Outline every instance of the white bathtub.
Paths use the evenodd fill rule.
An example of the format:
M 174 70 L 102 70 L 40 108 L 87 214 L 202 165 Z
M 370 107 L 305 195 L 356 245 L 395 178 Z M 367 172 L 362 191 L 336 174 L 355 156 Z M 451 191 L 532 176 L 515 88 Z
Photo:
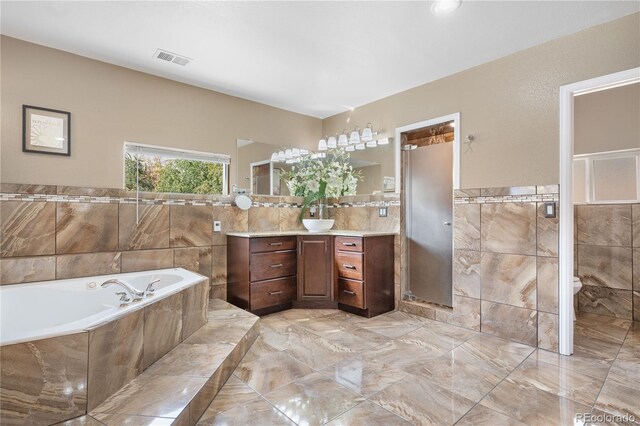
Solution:
M 207 278 L 181 268 L 173 268 L 160 270 L 89 277 L 22 284 L 0 286 L 0 345 L 14 344 L 70 334 L 87 330 L 173 294 L 202 281 Z M 119 278 L 129 283 L 139 290 L 144 291 L 148 283 L 156 279 L 161 280 L 154 285 L 155 295 L 120 308 L 119 296 L 114 293 L 125 290 L 120 286 L 114 285 L 104 289 L 99 285 L 111 278 Z

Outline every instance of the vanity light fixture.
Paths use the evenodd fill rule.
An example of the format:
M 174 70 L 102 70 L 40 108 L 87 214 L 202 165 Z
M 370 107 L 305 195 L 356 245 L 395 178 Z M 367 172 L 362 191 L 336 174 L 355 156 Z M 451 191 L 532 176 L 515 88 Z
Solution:
M 288 160 L 293 159 L 293 153 L 291 149 L 286 149 L 285 154 L 285 158 Z
M 437 0 L 432 3 L 431 9 L 432 13 L 436 15 L 445 15 L 450 13 L 459 8 L 461 4 L 461 0 Z
M 351 133 L 349 139 L 349 143 L 352 144 L 359 144 L 361 140 L 360 141 L 360 136 L 358 127 L 356 127 Z
M 363 130 L 361 136 L 361 140 L 365 142 L 369 142 L 373 140 L 373 131 L 372 124 L 368 123 L 366 127 Z
M 279 153 L 275 152 L 271 155 L 271 162 L 276 162 L 280 161 L 278 159 L 278 154 Z
M 327 150 L 328 147 L 326 137 L 324 137 L 320 139 L 318 143 L 318 150 L 323 151 Z
M 346 130 L 339 135 L 337 145 L 340 147 L 345 147 L 349 145 L 348 139 L 346 134 Z
M 358 150 L 365 150 L 366 146 L 365 147 L 365 143 L 359 143 L 355 145 L 355 149 Z
M 337 141 L 335 136 L 332 136 L 328 138 L 327 142 L 327 146 L 329 149 L 333 149 L 337 148 Z
M 377 144 L 376 140 L 372 140 L 374 139 L 367 141 L 365 145 L 368 148 L 374 148 L 378 145 Z
M 350 145 L 346 147 L 345 146 L 345 151 L 350 152 L 351 152 L 355 151 L 355 147 L 354 145 Z
M 278 161 L 282 162 L 286 160 L 285 152 L 283 151 L 279 151 L 278 154 Z
M 388 145 L 390 141 L 390 138 L 386 137 L 377 140 L 377 145 Z

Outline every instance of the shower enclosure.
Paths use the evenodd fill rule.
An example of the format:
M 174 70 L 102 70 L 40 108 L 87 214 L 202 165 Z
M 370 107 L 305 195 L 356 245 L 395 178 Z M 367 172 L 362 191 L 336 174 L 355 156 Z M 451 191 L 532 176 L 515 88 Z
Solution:
M 406 245 L 407 249 L 407 290 L 404 296 L 410 299 L 417 299 L 452 307 L 452 267 L 453 233 L 452 219 L 453 203 L 454 121 L 448 121 L 405 132 L 401 135 L 404 169 Z

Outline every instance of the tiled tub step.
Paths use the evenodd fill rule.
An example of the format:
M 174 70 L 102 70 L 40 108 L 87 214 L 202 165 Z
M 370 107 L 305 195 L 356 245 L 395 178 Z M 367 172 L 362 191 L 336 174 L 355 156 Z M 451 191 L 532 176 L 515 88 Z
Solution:
M 194 425 L 204 412 L 227 380 L 259 334 L 259 318 L 219 299 L 210 302 L 209 322 L 147 369 L 143 373 L 105 401 L 86 416 L 67 422 L 68 425 L 120 425 L 125 424 L 148 425 Z

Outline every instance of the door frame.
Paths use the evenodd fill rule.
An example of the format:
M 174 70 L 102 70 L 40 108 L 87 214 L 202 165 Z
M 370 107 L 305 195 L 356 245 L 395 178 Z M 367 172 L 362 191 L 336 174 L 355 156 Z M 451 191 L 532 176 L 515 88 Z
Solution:
M 397 192 L 400 192 L 401 180 L 401 133 L 449 121 L 453 121 L 455 126 L 453 146 L 453 190 L 460 189 L 460 112 L 454 113 L 423 121 L 395 128 L 395 157 L 396 163 L 395 167 L 396 171 L 395 176 Z
M 250 163 L 250 189 L 249 193 L 252 195 L 273 195 L 273 162 L 270 160 L 263 160 L 259 161 Z M 269 163 L 270 167 L 269 169 L 270 185 L 269 194 L 253 194 L 253 167 L 256 166 L 264 165 Z
M 424 121 L 418 122 L 395 128 L 395 134 L 396 184 L 397 192 L 405 191 L 402 187 L 402 173 L 401 150 L 402 140 L 401 136 L 403 132 L 414 130 L 449 121 L 453 121 L 455 126 L 453 146 L 453 191 L 460 189 L 460 146 L 461 112 L 456 112 Z M 408 244 L 403 244 L 405 247 L 401 259 L 406 259 L 400 269 L 408 272 L 401 272 L 401 282 L 399 299 L 403 301 L 404 295 L 409 285 L 408 258 Z M 405 194 L 401 194 L 401 226 L 406 235 L 406 209 L 407 207 Z M 452 233 L 452 258 L 455 248 L 453 231 Z
M 560 120 L 559 125 L 559 172 L 560 201 L 559 224 L 559 353 L 565 355 L 571 355 L 573 351 L 573 276 L 573 253 L 574 229 L 572 184 L 573 172 L 574 134 L 574 97 L 580 95 L 640 82 L 640 67 L 586 80 L 566 85 L 560 86 L 559 103 Z

